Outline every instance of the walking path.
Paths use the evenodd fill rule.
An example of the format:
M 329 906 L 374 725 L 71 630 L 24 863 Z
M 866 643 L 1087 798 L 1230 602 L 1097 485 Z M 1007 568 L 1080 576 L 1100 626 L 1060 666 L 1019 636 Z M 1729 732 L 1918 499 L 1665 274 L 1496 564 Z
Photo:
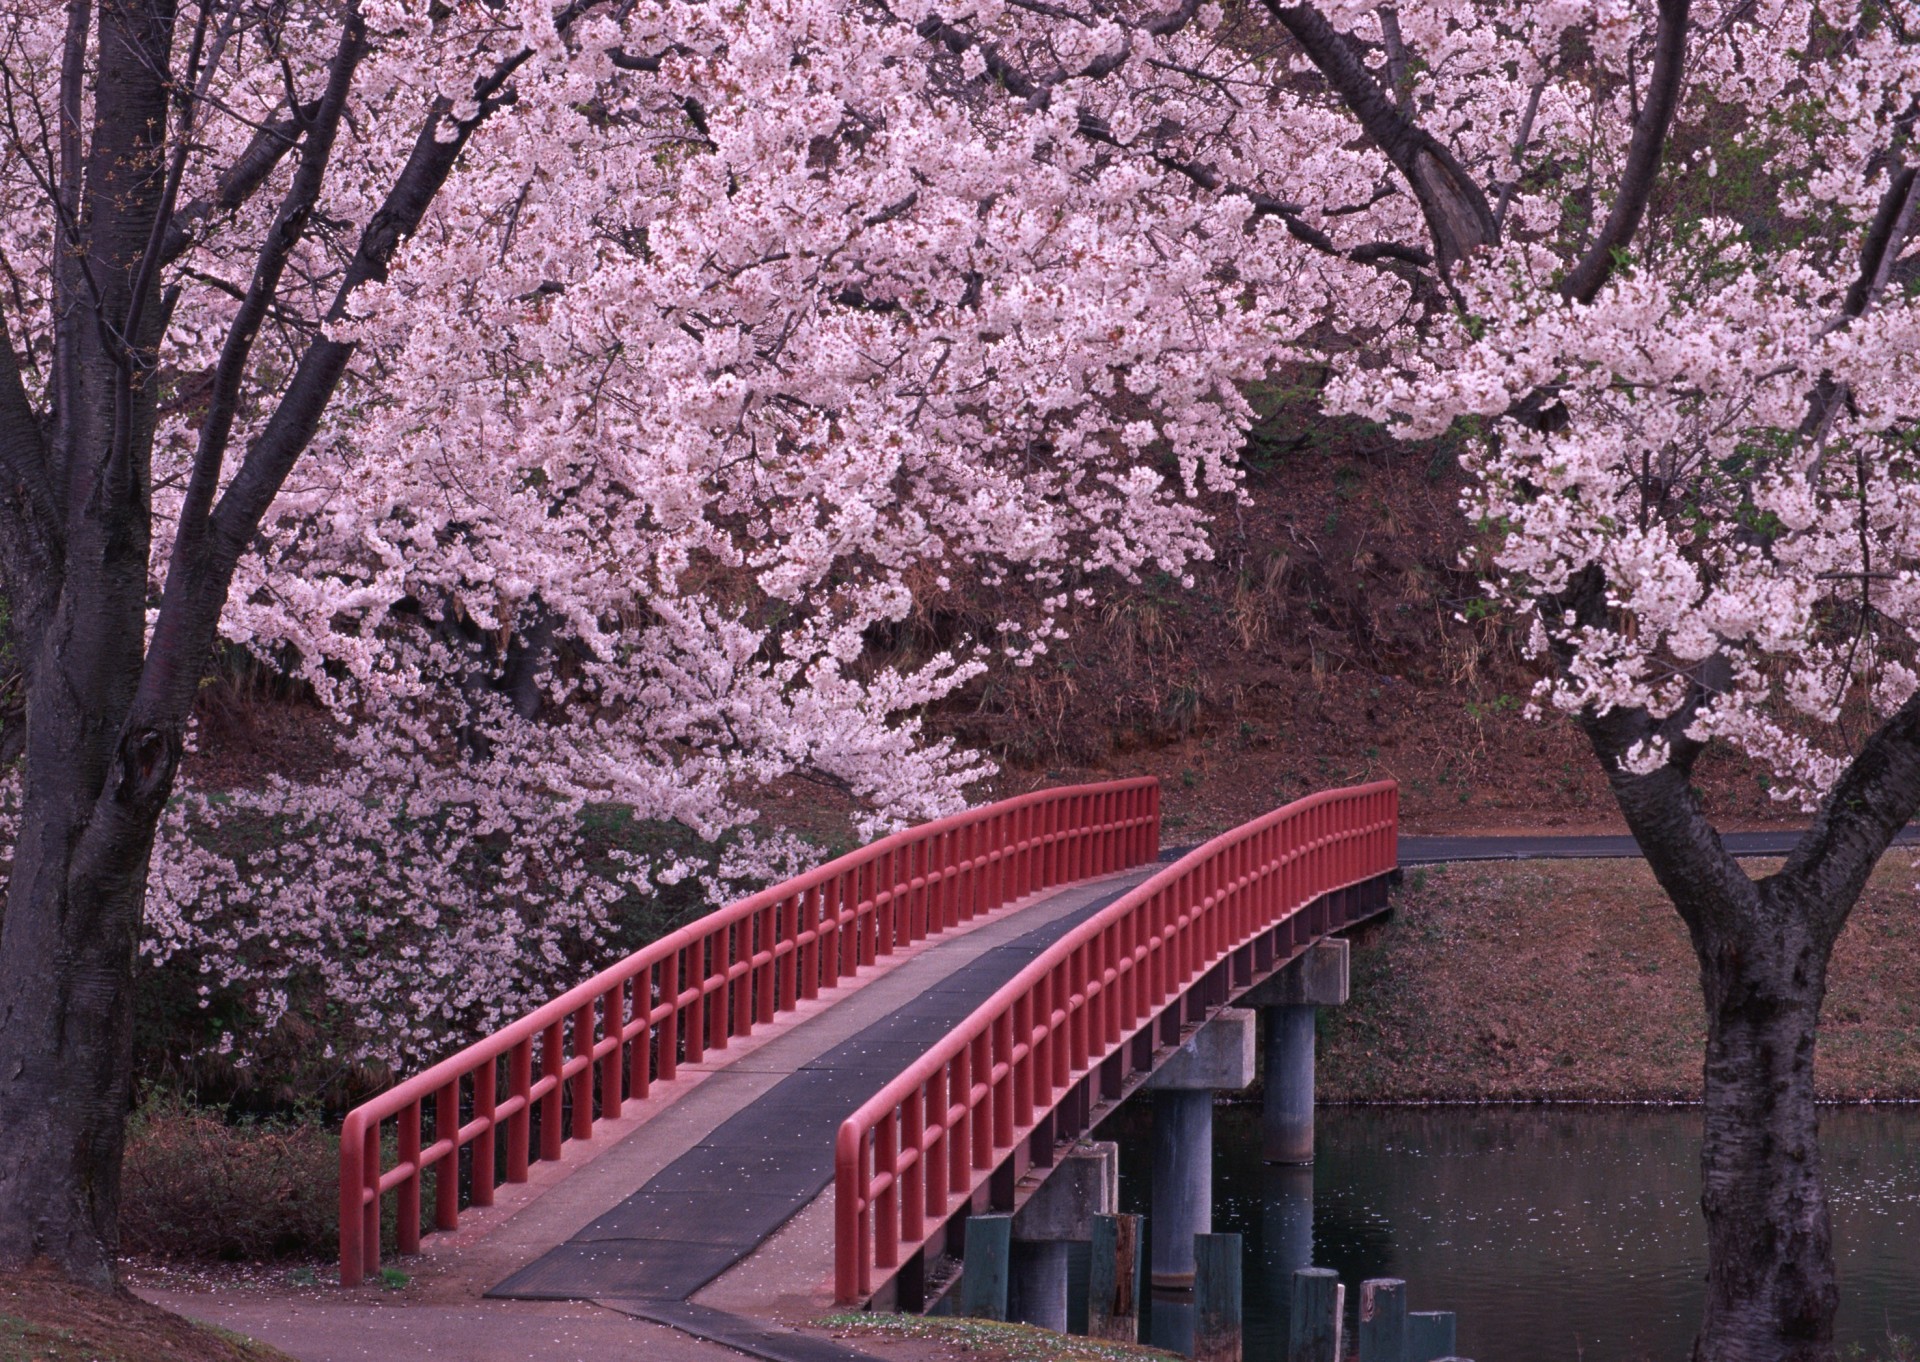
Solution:
M 805 1056 L 829 1030 L 822 1017 L 729 1069 L 730 1074 L 775 1076 L 774 1086 L 758 1094 L 651 1177 L 625 1200 L 489 1291 L 492 1298 L 683 1301 L 752 1252 L 832 1182 L 835 1135 L 841 1122 L 1069 929 L 1114 901 L 1148 873 L 1142 872 L 1073 888 L 1017 914 L 1014 924 L 1029 929 L 1004 942 L 984 933 L 934 950 L 901 972 L 896 987 L 918 986 L 903 1003 L 830 1047 Z M 836 1009 L 835 1019 L 852 1019 L 853 1013 Z
M 900 951 L 787 1017 L 657 1086 L 642 1115 L 597 1131 L 593 1146 L 558 1164 L 540 1164 L 527 1188 L 501 1188 L 498 1207 L 464 1213 L 459 1231 L 425 1239 L 422 1255 L 403 1264 L 415 1281 L 385 1298 L 374 1288 L 290 1296 L 142 1291 L 167 1309 L 250 1334 L 307 1362 L 407 1357 L 435 1362 L 632 1357 L 671 1362 L 755 1356 L 787 1362 L 852 1362 L 866 1356 L 803 1326 L 832 1307 L 831 1182 L 834 1132 L 844 1117 L 1062 934 L 1157 870 L 1151 865 L 1044 894 Z M 728 1192 L 728 1210 L 715 1214 L 713 1191 Z M 756 1318 L 744 1318 L 726 1307 L 750 1306 Z
M 1631 835 L 1571 836 L 1553 835 L 1421 836 L 1402 835 L 1399 839 L 1399 859 L 1402 865 L 1498 860 L 1639 858 L 1643 853 Z M 1784 857 L 1804 834 L 1799 828 L 1755 832 L 1722 834 L 1722 841 L 1734 856 L 1744 858 Z M 1908 827 L 1895 836 L 1894 846 L 1920 846 L 1920 829 Z

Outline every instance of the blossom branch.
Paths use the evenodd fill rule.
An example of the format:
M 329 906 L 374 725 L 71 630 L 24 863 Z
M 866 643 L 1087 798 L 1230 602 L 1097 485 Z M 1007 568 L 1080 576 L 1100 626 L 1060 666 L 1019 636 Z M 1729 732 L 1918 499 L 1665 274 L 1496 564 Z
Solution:
M 1483 189 L 1450 152 L 1392 99 L 1367 67 L 1351 39 L 1339 31 L 1311 4 L 1284 5 L 1275 0 L 1265 0 L 1267 8 L 1296 40 L 1360 124 L 1369 139 L 1392 161 L 1412 188 L 1428 225 L 1438 269 L 1444 278 L 1475 249 L 1498 241 L 1498 231 Z

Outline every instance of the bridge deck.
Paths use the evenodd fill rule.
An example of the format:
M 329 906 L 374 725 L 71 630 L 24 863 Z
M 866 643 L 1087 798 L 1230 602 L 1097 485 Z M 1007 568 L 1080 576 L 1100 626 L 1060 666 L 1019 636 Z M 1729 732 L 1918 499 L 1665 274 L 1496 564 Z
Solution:
M 1056 939 L 1159 867 L 1151 866 L 1058 890 L 1028 905 L 1003 911 L 970 932 L 929 942 L 903 963 L 734 1061 L 705 1081 L 694 1119 L 675 1119 L 671 1110 L 642 1126 L 593 1164 L 595 1183 L 624 1191 L 624 1198 L 488 1291 L 493 1298 L 680 1302 L 744 1259 L 825 1189 L 833 1177 L 834 1134 L 843 1119 Z M 810 1269 L 827 1291 L 831 1264 L 820 1260 Z

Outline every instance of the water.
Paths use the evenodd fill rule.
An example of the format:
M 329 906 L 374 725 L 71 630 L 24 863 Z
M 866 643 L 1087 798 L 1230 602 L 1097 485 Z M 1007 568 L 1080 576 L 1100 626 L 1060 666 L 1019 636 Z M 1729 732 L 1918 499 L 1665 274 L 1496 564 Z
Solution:
M 1247 1107 L 1220 1107 L 1215 1118 L 1215 1229 L 1244 1235 L 1247 1358 L 1264 1362 L 1282 1355 L 1288 1274 L 1306 1261 L 1337 1270 L 1348 1287 L 1349 1331 L 1361 1279 L 1404 1277 L 1411 1309 L 1457 1311 L 1459 1352 L 1480 1362 L 1628 1362 L 1687 1357 L 1700 1312 L 1706 1241 L 1698 1207 L 1698 1111 L 1685 1109 L 1523 1108 L 1323 1109 L 1318 1115 L 1317 1162 L 1306 1170 L 1270 1168 L 1259 1159 L 1258 1112 Z M 1839 1107 L 1822 1112 L 1822 1143 L 1841 1289 L 1840 1342 L 1876 1353 L 1888 1334 L 1920 1336 L 1920 1109 Z M 1151 1108 L 1131 1102 L 1099 1134 L 1121 1142 L 1123 1210 L 1148 1212 Z

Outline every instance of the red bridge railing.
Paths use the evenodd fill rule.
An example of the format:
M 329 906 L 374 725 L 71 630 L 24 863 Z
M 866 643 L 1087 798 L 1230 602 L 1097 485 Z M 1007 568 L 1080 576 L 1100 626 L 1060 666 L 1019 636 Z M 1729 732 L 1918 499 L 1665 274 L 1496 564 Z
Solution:
M 1397 784 L 1382 782 L 1310 795 L 1204 844 L 1135 888 L 1056 942 L 841 1125 L 836 1144 L 836 1297 L 853 1304 L 873 1294 L 876 1270 L 894 1269 L 1035 1125 L 1080 1076 L 1109 1056 L 1224 958 L 1325 894 L 1391 872 L 1397 864 Z
M 525 1182 L 532 1159 L 560 1159 L 567 1139 L 591 1139 L 595 1120 L 618 1117 L 626 1100 L 646 1099 L 653 1081 L 671 1080 L 680 1063 L 694 1063 L 885 954 L 1046 888 L 1147 863 L 1159 853 L 1159 786 L 1150 778 L 1038 791 L 900 832 L 707 916 L 664 937 L 519 1020 L 351 1111 L 343 1122 L 340 1151 L 341 1283 L 351 1286 L 378 1269 L 382 1197 L 397 1192 L 399 1250 L 419 1249 L 424 1176 L 434 1172 L 434 1228 L 451 1231 L 458 1225 L 460 1150 L 470 1146 L 470 1205 L 491 1206 L 503 1161 L 505 1182 Z M 395 1162 L 383 1169 L 383 1127 L 397 1128 Z

